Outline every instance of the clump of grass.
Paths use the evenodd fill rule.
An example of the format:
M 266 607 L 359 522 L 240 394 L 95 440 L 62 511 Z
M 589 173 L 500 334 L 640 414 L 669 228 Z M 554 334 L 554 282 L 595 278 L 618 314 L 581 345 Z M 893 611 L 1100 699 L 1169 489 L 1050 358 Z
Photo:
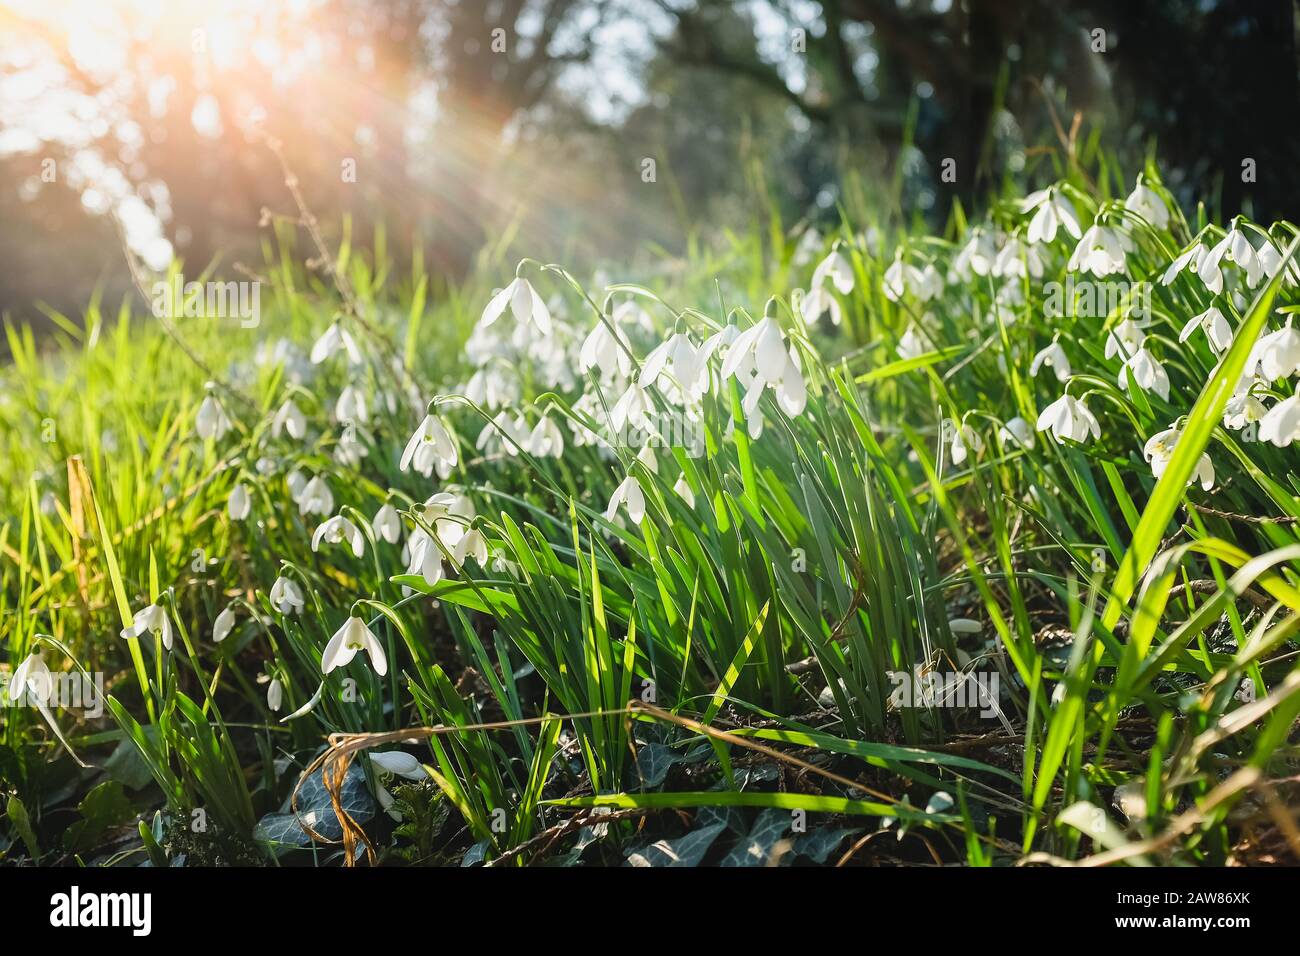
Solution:
M 717 257 L 601 288 L 543 261 L 485 262 L 483 276 L 431 303 L 419 258 L 404 271 L 308 233 L 317 272 L 301 266 L 290 224 L 278 220 L 258 275 L 265 307 L 256 329 L 142 321 L 127 302 L 109 324 L 96 303 L 39 350 L 29 330 L 11 328 L 0 450 L 13 465 L 0 493 L 12 520 L 0 526 L 0 595 L 11 674 L 36 651 L 53 670 L 105 675 L 106 717 L 63 706 L 5 709 L 0 747 L 12 853 L 57 860 L 48 825 L 65 789 L 87 790 L 98 772 L 44 757 L 76 751 L 126 787 L 129 812 L 173 821 L 164 829 L 113 816 L 124 842 L 106 861 L 200 859 L 205 829 L 264 856 L 326 865 L 365 858 L 447 863 L 832 863 L 864 859 L 1004 864 L 1020 860 L 1221 864 L 1250 857 L 1262 834 L 1295 832 L 1284 806 L 1295 759 L 1300 491 L 1292 470 L 1296 227 L 1186 220 L 1148 168 L 1130 193 L 1107 166 L 1094 186 L 1079 171 L 1027 197 L 1004 197 L 974 226 L 957 213 L 944 238 L 844 220 L 831 236 L 797 239 L 760 225 Z M 925 691 L 952 677 L 970 700 Z

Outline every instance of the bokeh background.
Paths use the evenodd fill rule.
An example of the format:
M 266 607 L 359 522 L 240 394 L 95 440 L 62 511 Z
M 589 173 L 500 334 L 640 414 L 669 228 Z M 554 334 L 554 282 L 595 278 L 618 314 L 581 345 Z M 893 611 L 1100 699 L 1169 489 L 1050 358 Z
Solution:
M 417 244 L 442 281 L 454 284 L 484 251 L 511 245 L 542 259 L 596 266 L 672 253 L 778 210 L 785 224 L 836 220 L 838 206 L 889 194 L 900 217 L 925 216 L 941 225 L 955 198 L 968 207 L 1008 178 L 1036 173 L 1073 138 L 1112 152 L 1133 173 L 1154 150 L 1169 186 L 1187 205 L 1200 199 L 1223 211 L 1296 219 L 1300 193 L 1300 96 L 1297 85 L 1297 9 L 1290 0 L 344 0 L 10 0 L 0 3 L 0 313 L 39 324 L 51 309 L 76 317 L 97 290 L 111 303 L 130 290 L 118 227 L 136 256 L 155 269 L 179 255 L 190 278 L 211 264 L 224 276 L 240 261 L 261 261 L 261 211 L 292 209 L 275 157 L 251 134 L 257 128 L 275 136 L 325 230 L 336 237 L 348 219 L 356 245 L 372 245 L 380 223 L 387 252 L 408 257 Z M 1256 161 L 1256 182 L 1241 182 L 1245 158 Z M 956 160 L 956 182 L 939 175 L 945 158 Z

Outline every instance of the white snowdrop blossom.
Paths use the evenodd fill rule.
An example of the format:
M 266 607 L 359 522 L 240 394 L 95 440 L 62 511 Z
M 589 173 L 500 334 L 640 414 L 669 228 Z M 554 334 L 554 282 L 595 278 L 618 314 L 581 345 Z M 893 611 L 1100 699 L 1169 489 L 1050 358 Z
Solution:
M 993 236 L 981 228 L 975 228 L 971 233 L 966 244 L 959 250 L 952 263 L 952 271 L 964 279 L 968 279 L 971 274 L 982 277 L 989 275 L 994 269 L 999 253 Z
M 454 440 L 445 425 L 434 415 L 426 414 L 406 444 L 398 466 L 402 472 L 411 467 L 427 477 L 436 465 L 440 477 L 445 478 L 458 463 L 458 451 Z
M 232 490 L 227 503 L 227 512 L 231 520 L 238 521 L 243 521 L 249 516 L 251 509 L 251 497 L 246 485 L 239 483 Z
M 1036 354 L 1031 362 L 1030 369 L 1030 377 L 1036 377 L 1041 368 L 1045 365 L 1052 369 L 1058 381 L 1063 383 L 1069 379 L 1072 371 L 1070 363 L 1064 350 L 1058 341 L 1054 341 Z
M 311 364 L 319 365 L 341 349 L 345 350 L 349 363 L 360 364 L 363 359 L 359 346 L 351 334 L 342 328 L 338 322 L 331 324 L 313 345 L 310 354 Z
M 218 615 L 214 622 L 212 637 L 213 643 L 221 643 L 229 636 L 236 622 L 236 616 L 232 607 L 226 606 Z
M 272 420 L 272 431 L 274 436 L 278 438 L 286 431 L 291 438 L 298 440 L 302 439 L 306 432 L 306 419 L 304 414 L 292 399 L 286 399 L 276 411 Z
M 535 457 L 542 458 L 547 457 L 558 458 L 562 456 L 564 448 L 563 434 L 553 420 L 547 415 L 543 415 L 534 426 L 525 444 L 526 450 Z
M 1248 284 L 1253 290 L 1264 274 L 1264 265 L 1245 233 L 1235 223 L 1219 242 L 1210 248 L 1196 263 L 1197 273 L 1208 290 L 1216 295 L 1222 292 L 1224 279 L 1221 266 L 1224 261 L 1232 262 L 1245 271 Z
M 1011 237 L 998 252 L 993 264 L 992 273 L 1003 278 L 1041 278 L 1044 272 L 1044 263 L 1036 246 L 1022 242 L 1018 237 Z
M 647 355 L 637 380 L 637 385 L 644 389 L 657 382 L 662 375 L 668 375 L 691 394 L 703 394 L 697 387 L 701 371 L 705 371 L 699 360 L 699 352 L 686 334 L 677 332 Z M 704 379 L 707 386 L 707 371 Z
M 686 503 L 687 507 L 693 509 L 695 506 L 695 496 L 686 478 L 685 474 L 681 474 L 675 483 L 672 490 Z
M 853 291 L 855 279 L 852 267 L 837 245 L 815 269 L 811 281 L 812 290 L 822 289 L 828 281 L 842 294 L 846 295 Z
M 319 476 L 314 476 L 303 488 L 296 500 L 300 513 L 304 517 L 311 514 L 328 515 L 334 511 L 334 498 L 325 480 Z
M 1300 368 L 1300 331 L 1294 330 L 1289 321 L 1283 329 L 1269 333 L 1258 340 L 1247 362 L 1247 371 L 1253 371 L 1257 368 L 1264 378 L 1269 381 L 1293 376 Z
M 1118 323 L 1108 334 L 1105 347 L 1105 357 L 1109 359 L 1120 356 L 1126 360 L 1136 353 L 1145 344 L 1146 334 L 1134 320 L 1126 318 Z
M 281 711 L 283 698 L 283 687 L 281 682 L 278 678 L 270 680 L 267 692 L 267 708 L 273 712 Z
M 348 543 L 354 555 L 359 558 L 364 555 L 365 540 L 361 530 L 349 519 L 341 515 L 335 515 L 319 525 L 313 536 L 311 545 L 313 552 L 317 552 L 322 542 L 330 544 Z
M 460 536 L 452 550 L 452 555 L 457 565 L 463 566 L 467 558 L 472 557 L 480 567 L 486 569 L 488 565 L 489 555 L 486 539 L 477 528 L 469 528 Z
M 646 505 L 644 495 L 638 479 L 633 475 L 628 475 L 615 490 L 611 497 L 604 514 L 606 521 L 613 521 L 618 510 L 621 506 L 625 506 L 629 516 L 638 526 L 643 521 L 646 511 Z
M 427 779 L 428 775 L 417 758 L 399 750 L 379 753 L 370 753 L 370 761 L 383 772 L 416 781 Z
M 134 614 L 132 625 L 121 630 L 121 638 L 137 638 L 147 633 L 153 633 L 158 637 L 166 650 L 171 650 L 173 639 L 171 623 L 165 609 L 156 604 L 151 604 Z
M 390 503 L 385 503 L 376 513 L 371 523 L 372 530 L 376 538 L 384 540 L 391 544 L 395 544 L 400 538 L 402 527 L 398 510 Z
M 1260 421 L 1258 434 L 1259 440 L 1270 442 L 1279 447 L 1285 447 L 1300 439 L 1300 396 L 1294 395 L 1280 401 L 1265 413 Z
M 200 439 L 206 440 L 210 439 L 219 440 L 232 428 L 232 424 L 220 400 L 214 394 L 208 393 L 200 405 L 196 415 L 195 432 Z
M 952 463 L 958 465 L 964 463 L 970 451 L 978 455 L 983 449 L 983 442 L 977 432 L 967 424 L 963 423 L 954 429 L 950 450 Z
M 324 650 L 321 661 L 322 674 L 328 674 L 335 669 L 346 665 L 352 661 L 358 651 L 364 650 L 369 657 L 371 666 L 375 673 L 382 678 L 387 672 L 387 661 L 382 645 L 360 617 L 352 616 L 333 635 Z
M 19 702 L 25 698 L 36 706 L 43 706 L 49 703 L 53 690 L 53 678 L 48 666 L 38 651 L 32 651 L 14 670 L 8 682 L 7 697 L 10 702 Z
M 813 286 L 806 295 L 802 296 L 800 303 L 800 313 L 805 322 L 809 324 L 814 324 L 825 314 L 829 314 L 832 326 L 839 326 L 842 322 L 842 310 L 840 304 L 830 290 L 824 286 Z
M 1100 439 L 1100 430 L 1098 421 L 1083 402 L 1065 394 L 1054 402 L 1047 406 L 1039 416 L 1036 425 L 1037 431 L 1049 431 L 1051 435 L 1058 443 L 1066 438 L 1079 443 L 1086 441 L 1089 434 L 1094 438 Z
M 1090 272 L 1098 278 L 1125 271 L 1126 255 L 1132 248 L 1131 240 L 1117 228 L 1095 224 L 1082 236 L 1068 262 L 1067 267 L 1070 271 Z
M 517 323 L 525 327 L 531 326 L 544 336 L 549 336 L 553 328 L 552 317 L 546 304 L 527 279 L 518 276 L 491 298 L 481 315 L 480 324 L 483 328 L 491 327 L 504 312 L 508 306 Z
M 1241 430 L 1251 424 L 1260 422 L 1268 410 L 1262 401 L 1253 395 L 1247 387 L 1234 393 L 1225 404 L 1223 419 L 1224 426 L 1231 430 Z
M 914 323 L 909 323 L 896 348 L 896 352 L 901 359 L 911 359 L 919 357 L 927 352 L 926 344 L 923 340 Z
M 349 385 L 342 390 L 337 400 L 334 411 L 335 419 L 340 422 L 353 422 L 365 424 L 368 420 L 368 413 L 364 393 L 355 386 Z
M 624 378 L 630 376 L 632 368 L 631 345 L 622 329 L 611 319 L 599 320 L 584 340 L 579 355 L 579 370 L 584 373 L 594 368 L 599 370 L 603 379 L 608 380 L 616 376 Z
M 1198 262 L 1203 258 L 1207 251 L 1198 238 L 1185 250 L 1176 257 L 1167 268 L 1160 279 L 1161 285 L 1169 286 L 1180 273 L 1190 266 L 1195 272 Z
M 633 382 L 627 388 L 609 411 L 609 425 L 615 433 L 621 434 L 628 425 L 642 429 L 648 422 L 651 409 L 649 398 L 644 389 Z
M 1129 393 L 1134 385 L 1145 392 L 1153 391 L 1163 399 L 1167 401 L 1169 397 L 1170 383 L 1167 373 L 1149 350 L 1142 346 L 1125 363 L 1121 368 L 1118 375 L 1118 384 Z
M 269 601 L 273 607 L 283 615 L 296 615 L 304 608 L 305 600 L 302 592 L 297 584 L 288 578 L 280 576 L 275 581 L 269 593 Z
M 1171 427 L 1155 434 L 1144 444 L 1143 455 L 1150 465 L 1154 476 L 1159 479 L 1164 473 L 1174 453 L 1181 430 Z M 1199 479 L 1202 489 L 1208 491 L 1213 487 L 1215 475 L 1213 465 L 1208 454 L 1202 454 L 1192 477 L 1189 481 Z
M 793 348 L 787 350 L 780 327 L 774 318 L 766 316 L 758 323 L 741 333 L 730 347 L 721 370 L 723 379 L 752 369 L 757 373 L 750 383 L 744 402 L 746 415 L 762 424 L 754 412 L 763 387 L 774 387 L 780 408 L 791 417 L 800 415 L 806 405 L 807 395 L 806 386 Z
M 1035 448 L 1035 441 L 1033 427 L 1023 417 L 1017 416 L 1005 422 L 999 430 L 998 436 L 1004 445 L 1016 444 L 1027 449 Z
M 1212 349 L 1217 353 L 1222 353 L 1232 344 L 1233 333 L 1230 325 L 1220 310 L 1211 305 L 1208 309 L 1190 319 L 1180 331 L 1179 342 L 1186 342 L 1198 328 L 1204 330 Z
M 1124 207 L 1144 219 L 1158 230 L 1166 227 L 1170 218 L 1169 211 L 1158 193 L 1145 184 L 1143 178 L 1139 176 L 1133 189 L 1124 201 Z
M 1059 226 L 1076 239 L 1081 238 L 1081 229 L 1072 204 L 1056 189 L 1050 188 L 1032 193 L 1021 202 L 1021 210 L 1026 213 L 1037 210 L 1030 222 L 1026 235 L 1028 242 L 1032 244 L 1054 242 Z

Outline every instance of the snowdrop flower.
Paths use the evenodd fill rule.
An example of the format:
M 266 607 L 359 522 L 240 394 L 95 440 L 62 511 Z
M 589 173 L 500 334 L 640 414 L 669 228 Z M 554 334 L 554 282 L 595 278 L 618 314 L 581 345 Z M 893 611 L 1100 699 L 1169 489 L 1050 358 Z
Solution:
M 1000 258 L 992 236 L 982 229 L 977 228 L 972 231 L 966 244 L 955 256 L 952 264 L 953 272 L 964 278 L 969 278 L 971 273 L 981 277 L 988 276 L 995 266 L 995 261 Z
M 1133 190 L 1124 200 L 1124 207 L 1144 219 L 1156 229 L 1164 229 L 1169 222 L 1170 214 L 1159 194 L 1146 185 L 1142 176 L 1139 176 Z
M 549 415 L 543 415 L 533 428 L 525 445 L 530 454 L 536 457 L 561 457 L 564 449 L 564 442 L 562 433 L 556 424 L 550 419 Z
M 1223 292 L 1223 278 L 1221 262 L 1225 260 L 1233 262 L 1246 272 L 1248 284 L 1253 289 L 1264 275 L 1264 266 L 1244 232 L 1234 223 L 1232 227 L 1218 243 L 1211 247 L 1197 263 L 1198 275 L 1208 290 L 1216 294 Z
M 544 301 L 527 280 L 518 276 L 488 302 L 481 316 L 480 325 L 485 328 L 490 327 L 504 312 L 509 307 L 517 323 L 523 326 L 532 325 L 542 335 L 550 335 L 553 328 L 551 315 Z
M 384 773 L 399 776 L 410 780 L 419 781 L 426 779 L 428 775 L 417 758 L 404 752 L 398 751 L 370 753 L 370 761 Z
M 1253 370 L 1257 364 L 1265 379 L 1270 381 L 1294 375 L 1300 368 L 1300 331 L 1293 329 L 1289 320 L 1283 329 L 1265 335 L 1257 342 L 1247 363 L 1248 368 Z
M 216 396 L 209 392 L 200 405 L 196 416 L 195 431 L 199 438 L 205 440 L 210 439 L 219 440 L 231 429 L 232 424 L 222 404 Z
M 846 295 L 853 291 L 855 279 L 851 264 L 842 253 L 837 242 L 830 253 L 814 270 L 811 283 L 814 290 L 822 289 L 829 280 L 840 293 Z
M 1222 313 L 1217 307 L 1212 306 L 1188 321 L 1180 332 L 1179 341 L 1186 342 L 1198 327 L 1205 331 L 1212 349 L 1217 353 L 1222 353 L 1231 345 L 1233 334 L 1231 327 Z
M 639 429 L 646 425 L 651 408 L 648 397 L 643 389 L 633 382 L 628 387 L 609 411 L 609 424 L 614 432 L 621 434 L 629 424 Z
M 927 349 L 925 344 L 914 323 L 909 323 L 895 350 L 901 359 L 909 359 L 916 358 L 926 353 Z
M 1036 247 L 1022 242 L 1019 238 L 1013 237 L 998 252 L 993 264 L 992 273 L 1003 278 L 1040 278 L 1044 271 L 1044 264 Z
M 171 650 L 173 640 L 171 623 L 164 609 L 155 603 L 150 605 L 135 613 L 131 627 L 121 629 L 121 637 L 126 638 L 138 638 L 149 631 L 159 637 L 165 650 Z
M 1279 402 L 1264 415 L 1259 424 L 1258 436 L 1261 441 L 1269 441 L 1280 448 L 1294 443 L 1300 436 L 1300 396 L 1294 395 Z
M 1160 478 L 1164 473 L 1174 452 L 1182 430 L 1171 427 L 1152 436 L 1146 443 L 1143 450 L 1144 457 L 1150 463 L 1154 477 Z M 1202 454 L 1191 480 L 1199 479 L 1202 489 L 1208 491 L 1213 487 L 1215 475 L 1213 465 L 1207 454 Z
M 746 415 L 757 405 L 757 391 L 765 385 L 775 385 L 779 404 L 791 418 L 801 413 L 806 402 L 806 387 L 793 350 L 787 351 L 780 327 L 772 316 L 765 316 L 761 321 L 739 335 L 731 346 L 722 367 L 721 374 L 724 379 L 737 374 L 752 365 L 758 377 L 750 386 L 751 394 L 746 396 Z
M 487 543 L 481 532 L 476 528 L 469 528 L 463 533 L 453 548 L 453 557 L 457 565 L 463 566 L 467 557 L 472 557 L 481 568 L 487 568 L 489 557 Z
M 318 365 L 334 354 L 341 348 L 345 351 L 350 363 L 357 364 L 362 363 L 362 354 L 354 338 L 336 322 L 331 324 L 314 344 L 310 353 L 311 364 Z
M 390 503 L 385 503 L 376 513 L 372 521 L 372 529 L 376 538 L 395 544 L 399 539 L 402 528 L 399 514 L 396 508 Z
M 368 456 L 369 450 L 359 439 L 357 429 L 349 425 L 343 429 L 336 443 L 333 456 L 335 460 L 346 467 L 355 468 L 359 466 L 363 458 Z
M 1167 402 L 1169 395 L 1170 383 L 1166 371 L 1146 348 L 1142 346 L 1125 363 L 1121 368 L 1118 377 L 1118 384 L 1130 394 L 1133 384 L 1145 392 L 1153 391 Z
M 915 266 L 904 262 L 901 249 L 897 254 L 893 262 L 886 270 L 883 277 L 883 290 L 887 298 L 896 302 L 902 299 L 909 289 L 915 289 L 920 287 L 924 280 L 921 270 Z
M 280 437 L 282 432 L 287 431 L 290 437 L 294 439 L 302 439 L 306 431 L 306 419 L 304 414 L 292 399 L 286 399 L 274 414 L 272 421 L 272 432 L 275 437 Z
M 251 497 L 247 488 L 243 483 L 239 483 L 233 489 L 228 499 L 227 510 L 230 520 L 241 521 L 247 518 L 251 510 Z
M 283 698 L 283 688 L 279 678 L 270 680 L 268 687 L 267 696 L 267 708 L 273 712 L 277 712 L 281 710 Z
M 503 411 L 496 416 L 491 424 L 485 428 L 485 433 L 480 433 L 478 444 L 487 454 L 498 454 L 503 452 L 511 456 L 517 456 L 527 445 L 530 440 L 530 431 L 527 421 L 521 411 L 511 416 Z
M 1225 427 L 1232 430 L 1240 430 L 1253 423 L 1261 421 L 1267 410 L 1261 401 L 1251 394 L 1248 387 L 1237 392 L 1227 401 L 1224 409 L 1223 422 Z
M 286 477 L 286 483 L 293 501 L 297 503 L 302 496 L 302 494 L 307 485 L 307 479 L 299 470 L 295 468 Z
M 638 480 L 634 475 L 628 475 L 615 490 L 604 513 L 605 520 L 612 522 L 619 507 L 625 505 L 629 516 L 638 525 L 642 523 L 646 512 L 646 505 L 644 495 Z
M 428 586 L 432 586 L 442 579 L 444 575 L 442 552 L 432 536 L 422 528 L 416 528 L 409 537 L 405 549 L 408 562 L 407 574 L 419 574 Z
M 1126 253 L 1131 247 L 1131 241 L 1116 228 L 1094 224 L 1081 238 L 1068 262 L 1067 267 L 1070 271 L 1080 271 L 1101 277 L 1125 271 Z
M 796 266 L 805 266 L 822 247 L 823 240 L 819 232 L 815 227 L 809 226 L 801 234 L 792 257 L 792 264 Z
M 1197 265 L 1207 251 L 1198 238 L 1189 247 L 1173 260 L 1160 279 L 1161 285 L 1169 286 L 1183 270 L 1191 266 L 1195 272 Z
M 275 581 L 269 594 L 269 602 L 283 615 L 295 615 L 303 609 L 305 602 L 302 592 L 296 583 L 286 577 L 280 576 Z
M 1105 347 L 1105 358 L 1110 359 L 1120 354 L 1126 360 L 1142 347 L 1147 336 L 1133 319 L 1124 319 L 1115 326 L 1108 335 Z
M 416 470 L 427 477 L 435 465 L 441 477 L 445 477 L 458 462 L 458 451 L 451 434 L 438 418 L 431 414 L 426 414 L 406 444 L 399 465 L 399 470 L 406 471 L 413 463 Z
M 12 673 L 7 690 L 9 702 L 20 702 L 25 696 L 32 704 L 43 707 L 48 704 L 53 690 L 53 680 L 50 670 L 37 649 L 29 654 Z
M 334 634 L 324 650 L 321 661 L 322 674 L 326 674 L 351 662 L 358 651 L 364 650 L 368 654 L 373 671 L 381 677 L 387 673 L 387 662 L 382 645 L 360 617 L 352 616 Z
M 1015 443 L 1026 449 L 1032 449 L 1035 445 L 1034 433 L 1031 425 L 1023 417 L 1017 416 L 1005 422 L 999 430 L 998 436 L 1004 445 Z
M 1070 235 L 1077 239 L 1081 238 L 1081 229 L 1072 205 L 1057 189 L 1050 188 L 1032 193 L 1022 201 L 1021 211 L 1027 213 L 1033 210 L 1037 210 L 1031 221 L 1026 234 L 1029 243 L 1034 244 L 1042 242 L 1051 243 L 1055 238 L 1059 227 L 1063 227 Z
M 662 374 L 667 374 L 678 383 L 689 389 L 696 384 L 701 370 L 697 350 L 686 334 L 678 332 L 653 350 L 646 358 L 637 381 L 638 386 L 644 389 L 657 382 Z
M 983 441 L 970 425 L 962 423 L 955 429 L 951 444 L 951 460 L 954 465 L 961 465 L 968 456 L 968 451 L 973 451 L 977 456 L 983 449 Z
M 337 515 L 328 519 L 317 528 L 312 539 L 312 551 L 317 552 L 321 543 L 337 544 L 347 541 L 355 557 L 359 558 L 363 556 L 365 543 L 362 533 L 354 523 L 342 515 Z
M 1058 443 L 1067 438 L 1077 442 L 1084 442 L 1090 433 L 1095 438 L 1100 439 L 1099 423 L 1083 402 L 1065 394 L 1057 400 L 1046 407 L 1037 420 L 1036 427 L 1037 431 L 1050 431 L 1052 436 Z
M 1052 369 L 1058 381 L 1063 383 L 1071 377 L 1071 367 L 1067 356 L 1059 341 L 1054 341 L 1035 355 L 1030 366 L 1030 377 L 1036 377 L 1040 369 L 1045 365 Z
M 344 388 L 340 394 L 335 406 L 334 412 L 336 420 L 342 422 L 353 422 L 364 423 L 368 421 L 368 414 L 364 395 L 356 386 L 349 385 Z
M 329 515 L 334 509 L 334 498 L 326 482 L 319 476 L 315 476 L 304 486 L 296 501 L 299 506 L 300 514 L 305 517 L 310 514 Z
M 695 506 L 695 496 L 683 473 L 675 483 L 672 490 L 686 503 L 687 507 L 693 509 Z
M 464 387 L 463 392 L 468 400 L 489 410 L 493 410 L 517 401 L 519 396 L 519 388 L 517 379 L 507 375 L 495 368 L 480 368 L 471 377 Z
M 226 606 L 218 615 L 214 623 L 212 637 L 214 643 L 221 643 L 229 636 L 236 622 L 236 617 L 232 607 Z
M 816 323 L 823 314 L 829 313 L 831 324 L 838 327 L 842 321 L 842 312 L 839 302 L 825 286 L 814 286 L 806 295 L 802 296 L 800 304 L 800 313 L 805 322 L 811 325 Z
M 599 320 L 583 342 L 579 356 L 579 368 L 584 374 L 593 368 L 597 368 L 605 380 L 618 376 L 626 379 L 631 373 L 631 346 L 624 332 L 611 320 Z

